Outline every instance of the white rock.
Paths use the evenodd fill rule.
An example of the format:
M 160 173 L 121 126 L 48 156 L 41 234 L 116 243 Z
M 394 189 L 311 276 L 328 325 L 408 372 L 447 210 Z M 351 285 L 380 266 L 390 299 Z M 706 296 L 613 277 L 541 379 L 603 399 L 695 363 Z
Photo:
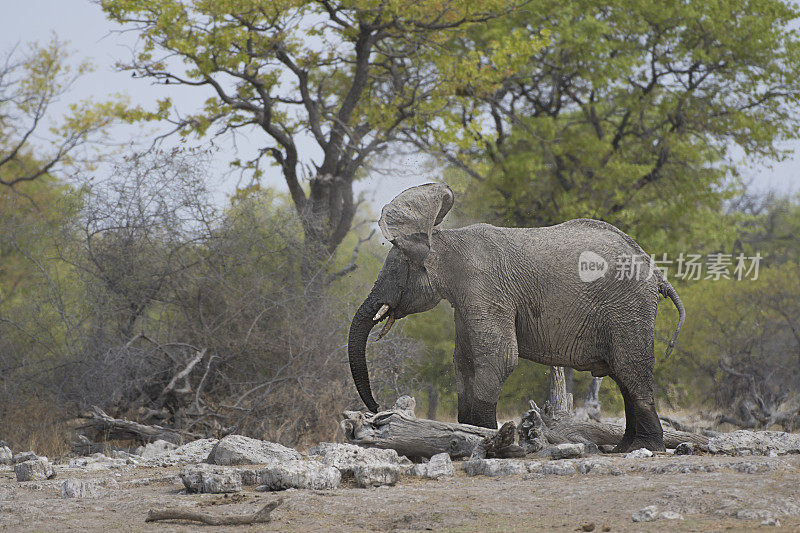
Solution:
M 652 505 L 641 509 L 632 514 L 632 522 L 650 522 L 656 520 L 658 516 L 658 509 L 656 505 Z
M 738 430 L 710 438 L 708 447 L 711 453 L 721 453 L 733 455 L 766 455 L 775 454 L 780 455 L 792 453 L 800 453 L 800 434 L 791 434 L 786 432 Z
M 554 459 L 563 459 L 576 458 L 582 456 L 585 451 L 585 445 L 582 443 L 561 443 L 563 444 L 558 444 L 549 448 L 550 456 Z
M 630 452 L 625 455 L 625 458 L 630 459 L 647 458 L 653 456 L 653 453 L 649 450 L 645 448 L 641 448 Z
M 517 475 L 527 473 L 529 470 L 526 463 L 522 461 L 511 459 L 471 459 L 468 461 L 464 462 L 462 467 L 466 474 L 470 476 L 484 475 L 494 477 L 494 476 Z
M 781 525 L 780 521 L 776 518 L 772 517 L 769 517 L 760 522 L 761 527 L 762 526 L 769 526 L 780 527 Z
M 16 464 L 14 468 L 16 477 L 18 482 L 29 481 L 39 481 L 53 478 L 56 474 L 52 465 L 48 462 L 46 458 L 38 458 L 38 459 L 26 461 Z
M 145 464 L 149 466 L 170 466 L 180 464 L 189 464 L 202 462 L 207 458 L 214 446 L 219 441 L 216 439 L 199 439 L 194 441 L 187 443 L 175 449 L 156 456 L 145 461 Z
M 260 485 L 256 490 L 267 491 L 285 490 L 291 488 L 320 490 L 325 489 L 335 489 L 341 481 L 341 474 L 339 470 L 312 460 L 292 460 L 288 461 L 276 461 L 261 469 L 241 474 L 246 484 L 252 483 Z
M 571 461 L 560 461 L 558 462 L 551 462 L 543 464 L 541 468 L 541 473 L 547 475 L 567 475 L 574 474 L 577 472 L 575 467 Z
M 128 465 L 128 461 L 125 459 L 119 459 L 111 458 L 101 453 L 96 453 L 89 457 L 79 457 L 71 459 L 69 463 L 69 467 L 74 468 L 79 468 L 91 471 L 105 470 L 115 468 L 122 468 Z
M 155 458 L 167 453 L 178 448 L 176 444 L 163 440 L 159 439 L 144 446 L 137 449 L 138 454 L 145 460 Z
M 412 469 L 412 464 L 405 456 L 399 456 L 394 449 L 366 448 L 351 444 L 329 443 L 321 443 L 309 449 L 309 455 L 320 459 L 324 464 L 336 468 L 345 476 L 352 476 L 356 467 L 372 466 L 380 466 L 386 464 L 393 464 Z
M 0 465 L 8 465 L 12 464 L 13 456 L 12 451 L 6 446 L 0 446 Z
M 98 485 L 91 481 L 71 478 L 64 481 L 61 486 L 61 498 L 81 498 L 98 496 L 100 492 Z
M 455 471 L 452 461 L 448 453 L 440 453 L 432 456 L 426 466 L 426 470 L 425 477 L 432 479 L 439 479 L 443 477 L 450 477 L 454 475 Z
M 385 463 L 383 464 L 365 464 L 354 467 L 353 471 L 356 482 L 360 487 L 374 487 L 386 485 L 395 485 L 399 479 L 401 472 L 401 468 L 398 464 Z
M 213 465 L 203 464 L 186 465 L 180 472 L 180 476 L 186 488 L 189 492 L 201 493 L 228 493 L 241 491 L 242 487 L 242 478 L 240 473 L 236 469 Z
M 228 435 L 219 441 L 213 448 L 205 461 L 210 464 L 227 465 L 256 464 L 264 464 L 276 461 L 288 461 L 301 459 L 301 455 L 295 450 L 273 442 L 259 440 L 240 435 Z
M 682 520 L 685 518 L 680 513 L 673 511 L 664 511 L 658 514 L 658 519 L 671 520 Z

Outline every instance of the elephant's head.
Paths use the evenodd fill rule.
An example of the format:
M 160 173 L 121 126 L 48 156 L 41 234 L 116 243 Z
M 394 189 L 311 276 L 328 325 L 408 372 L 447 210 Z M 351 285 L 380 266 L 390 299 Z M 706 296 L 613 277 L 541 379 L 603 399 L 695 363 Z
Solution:
M 395 320 L 410 314 L 426 311 L 436 306 L 441 298 L 436 291 L 425 261 L 430 251 L 433 227 L 440 223 L 454 203 L 454 194 L 448 186 L 443 184 L 426 184 L 405 190 L 382 209 L 379 225 L 384 236 L 393 245 L 371 291 L 356 313 L 351 324 L 348 342 L 348 351 L 351 373 L 360 396 L 370 411 L 377 412 L 378 406 L 372 396 L 365 356 L 367 338 L 373 327 L 382 320 L 388 320 L 380 336 L 388 332 Z

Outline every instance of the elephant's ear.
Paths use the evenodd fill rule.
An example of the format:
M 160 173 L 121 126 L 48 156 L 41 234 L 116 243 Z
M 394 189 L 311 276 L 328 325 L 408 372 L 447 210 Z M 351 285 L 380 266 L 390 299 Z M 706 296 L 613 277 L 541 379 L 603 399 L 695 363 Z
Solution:
M 430 250 L 430 238 L 433 227 L 441 222 L 454 203 L 454 192 L 445 184 L 431 183 L 410 188 L 402 192 L 382 209 L 379 226 L 385 238 L 394 244 L 412 261 L 421 265 Z

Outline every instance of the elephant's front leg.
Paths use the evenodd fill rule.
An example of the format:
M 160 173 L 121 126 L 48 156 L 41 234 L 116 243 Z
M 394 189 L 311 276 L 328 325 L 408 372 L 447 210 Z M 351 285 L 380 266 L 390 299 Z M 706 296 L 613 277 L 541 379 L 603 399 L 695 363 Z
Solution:
M 454 359 L 458 399 L 458 419 L 460 423 L 497 429 L 496 407 L 502 386 L 510 373 L 516 367 L 518 359 L 516 336 L 513 320 L 475 319 L 464 318 L 457 310 L 455 316 L 455 329 L 456 333 Z

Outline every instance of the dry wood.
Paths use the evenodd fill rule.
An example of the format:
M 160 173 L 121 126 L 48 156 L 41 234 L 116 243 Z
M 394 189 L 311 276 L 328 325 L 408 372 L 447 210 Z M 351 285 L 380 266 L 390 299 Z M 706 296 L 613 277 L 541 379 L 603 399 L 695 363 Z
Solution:
M 170 508 L 157 510 L 153 509 L 149 511 L 145 522 L 150 522 L 168 520 L 183 520 L 199 522 L 205 524 L 214 526 L 235 525 L 246 525 L 270 522 L 271 518 L 271 512 L 276 508 L 283 503 L 283 499 L 279 499 L 268 504 L 256 512 L 243 515 L 231 515 L 217 516 L 184 508 Z
M 178 444 L 191 440 L 195 440 L 204 437 L 200 435 L 156 425 L 145 425 L 130 420 L 113 418 L 97 406 L 93 406 L 88 419 L 81 423 L 75 430 L 93 430 L 107 439 L 134 439 L 145 443 L 154 441 L 159 439 Z
M 411 457 L 426 457 L 445 452 L 454 458 L 469 457 L 476 446 L 485 438 L 494 436 L 497 431 L 475 426 L 416 418 L 412 410 L 400 408 L 375 414 L 352 411 L 345 412 L 341 427 L 349 442 L 368 447 L 395 449 L 399 454 Z
M 352 411 L 345 412 L 341 426 L 346 438 L 352 443 L 368 447 L 388 448 L 410 457 L 430 457 L 435 454 L 446 452 L 453 458 L 470 457 L 474 452 L 479 456 L 511 457 L 518 456 L 521 449 L 508 439 L 509 433 L 464 424 L 450 423 L 416 418 L 413 411 L 413 399 L 402 397 L 393 409 L 375 414 Z M 519 444 L 526 453 L 535 453 L 551 445 L 569 442 L 614 445 L 618 443 L 624 432 L 624 425 L 578 420 L 563 411 L 555 414 L 541 410 L 531 401 L 532 409 L 523 416 L 519 429 L 520 440 Z M 707 450 L 708 438 L 700 434 L 665 429 L 664 444 L 672 449 L 682 442 L 690 442 L 703 450 Z M 514 424 L 508 423 L 504 428 L 514 430 Z

